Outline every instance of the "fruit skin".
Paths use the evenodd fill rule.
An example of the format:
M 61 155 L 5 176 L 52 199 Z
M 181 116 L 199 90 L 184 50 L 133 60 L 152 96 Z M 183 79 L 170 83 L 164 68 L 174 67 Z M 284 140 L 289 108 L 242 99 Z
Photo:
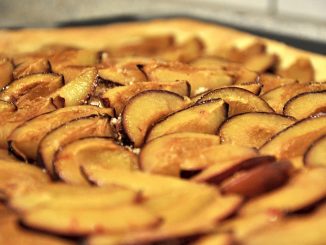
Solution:
M 292 213 L 303 210 L 307 208 L 312 207 L 320 201 L 325 199 L 326 195 L 326 168 L 316 167 L 314 168 L 307 168 L 300 171 L 294 171 L 287 184 L 273 191 L 257 197 L 253 199 L 249 202 L 241 209 L 240 214 L 247 215 L 251 215 L 272 210 L 285 213 Z
M 261 194 L 272 190 L 281 186 L 286 183 L 289 178 L 289 171 L 291 168 L 291 163 L 282 161 L 284 162 L 277 162 L 265 164 L 246 171 L 241 171 L 237 173 L 232 177 L 224 181 L 221 185 L 221 191 L 224 193 L 229 193 L 238 194 L 248 198 L 252 198 Z
M 199 182 L 205 182 L 210 184 L 219 185 L 223 181 L 228 178 L 232 176 L 237 172 L 243 170 L 249 169 L 266 164 L 275 162 L 276 158 L 273 156 L 264 155 L 266 156 L 261 156 L 251 157 L 247 159 L 233 162 L 227 164 L 226 167 L 222 166 L 222 167 L 217 169 L 217 171 L 211 171 L 211 169 L 215 170 L 215 166 L 219 166 L 218 164 L 210 166 L 212 167 L 208 168 L 196 176 L 192 177 L 192 181 Z M 205 174 L 208 172 L 210 174 Z

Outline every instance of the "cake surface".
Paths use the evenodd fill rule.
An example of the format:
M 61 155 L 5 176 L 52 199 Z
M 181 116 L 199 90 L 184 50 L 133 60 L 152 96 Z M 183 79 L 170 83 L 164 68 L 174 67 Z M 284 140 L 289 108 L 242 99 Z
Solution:
M 188 19 L 155 20 L 91 27 L 39 29 L 0 30 L 0 244 L 55 244 L 124 245 L 159 244 L 216 245 L 305 244 L 326 244 L 326 68 L 326 57 L 294 48 L 281 43 L 220 26 Z

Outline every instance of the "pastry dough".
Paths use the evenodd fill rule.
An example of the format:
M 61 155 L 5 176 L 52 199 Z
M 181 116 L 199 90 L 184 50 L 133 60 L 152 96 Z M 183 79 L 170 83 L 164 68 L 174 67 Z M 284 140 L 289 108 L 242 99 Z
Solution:
M 214 24 L 202 22 L 197 20 L 178 18 L 173 19 L 159 19 L 155 20 L 124 23 L 87 27 L 59 28 L 28 29 L 12 30 L 4 30 L 0 31 L 0 52 L 8 56 L 23 52 L 32 52 L 45 45 L 54 44 L 60 44 L 76 46 L 84 48 L 99 50 L 108 47 L 112 47 L 135 41 L 142 37 L 147 36 L 165 34 L 173 34 L 176 38 L 176 40 L 181 42 L 193 36 L 197 36 L 201 38 L 205 44 L 207 54 L 213 54 L 218 49 L 222 47 L 229 47 L 233 46 L 242 47 L 248 46 L 259 39 L 265 43 L 267 47 L 267 51 L 276 54 L 280 57 L 280 63 L 281 67 L 287 67 L 298 58 L 304 57 L 310 59 L 315 69 L 315 76 L 317 81 L 326 81 L 326 56 L 317 54 L 294 48 L 280 42 L 260 37 L 233 29 Z

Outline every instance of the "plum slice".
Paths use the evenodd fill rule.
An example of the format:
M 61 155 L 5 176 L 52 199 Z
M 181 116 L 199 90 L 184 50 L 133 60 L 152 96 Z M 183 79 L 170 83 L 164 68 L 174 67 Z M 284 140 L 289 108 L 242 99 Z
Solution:
M 88 68 L 83 71 L 80 75 L 73 80 L 66 84 L 61 88 L 56 91 L 49 96 L 53 98 L 56 104 L 62 104 L 62 100 L 65 107 L 69 106 L 80 105 L 84 103 L 94 91 L 96 83 L 97 72 L 95 68 Z
M 83 105 L 85 106 L 73 106 L 59 109 L 55 111 L 41 115 L 30 120 L 29 120 L 21 125 L 12 132 L 8 139 L 9 148 L 15 155 L 21 158 L 29 160 L 36 160 L 37 150 L 38 146 L 42 138 L 49 132 L 63 124 L 64 124 L 74 119 L 92 115 L 106 115 L 113 116 L 113 111 L 109 108 L 100 108 L 93 106 Z
M 10 199 L 9 206 L 19 212 L 27 212 L 31 210 L 44 207 L 57 209 L 66 208 L 74 208 L 78 209 L 87 208 L 94 208 L 113 207 L 128 204 L 133 204 L 141 201 L 141 197 L 140 193 L 127 189 L 113 186 L 103 187 L 96 187 L 77 185 L 68 185 L 61 183 L 52 183 L 43 186 L 36 190 L 32 190 L 20 194 Z
M 5 208 L 5 210 L 1 210 L 0 215 L 1 219 L 0 226 L 0 234 L 7 234 L 1 236 L 0 240 L 1 244 L 13 245 L 18 244 L 31 245 L 36 244 L 59 245 L 76 245 L 73 241 L 67 239 L 61 238 L 51 235 L 38 232 L 19 225 L 19 215 L 14 212 L 9 208 Z
M 307 150 L 304 155 L 304 163 L 309 166 L 326 166 L 326 136 L 325 134 L 323 135 L 312 143 Z
M 10 198 L 25 192 L 26 191 L 37 190 L 45 184 L 50 182 L 49 176 L 41 169 L 35 166 L 27 164 L 13 160 L 5 159 L 7 160 L 0 160 L 0 193 L 5 195 L 5 199 Z
M 106 115 L 107 116 L 90 116 L 76 119 L 66 123 L 51 131 L 46 134 L 42 139 L 39 144 L 38 151 L 38 163 L 43 166 L 47 169 L 48 173 L 54 176 L 54 170 L 53 163 L 56 152 L 62 147 L 67 144 L 76 140 L 84 137 L 97 136 L 113 136 L 113 131 L 110 125 L 110 117 Z
M 149 90 L 140 93 L 136 95 L 129 100 L 122 113 L 122 123 L 123 129 L 126 134 L 135 147 L 139 147 L 143 144 L 147 130 L 156 122 L 165 116 L 179 110 L 185 106 L 186 102 L 183 97 L 175 93 L 167 91 L 159 90 Z
M 234 244 L 234 239 L 232 234 L 228 233 L 213 233 L 211 234 L 207 234 L 202 236 L 197 240 L 194 242 L 190 244 L 192 245 L 230 245 Z
M 199 101 L 202 101 L 219 98 L 224 100 L 229 106 L 229 110 L 228 115 L 231 116 L 242 113 L 249 112 L 273 112 L 273 110 L 264 100 L 252 93 L 246 90 L 241 88 L 231 87 L 223 88 L 214 90 L 208 93 L 203 95 Z
M 186 63 L 190 62 L 199 57 L 204 53 L 205 45 L 201 39 L 197 37 L 192 37 L 179 44 L 161 51 L 156 56 L 165 60 L 178 61 L 185 63 Z
M 114 108 L 117 115 L 119 115 L 123 110 L 125 106 L 132 97 L 141 92 L 149 90 L 164 90 L 173 92 L 178 94 L 182 96 L 190 96 L 190 85 L 185 81 L 177 81 L 175 82 L 140 82 L 127 86 L 121 86 L 109 89 L 103 95 L 99 96 L 110 105 L 110 107 Z
M 12 73 L 14 69 L 14 65 L 13 64 L 9 59 L 2 57 L 0 57 L 0 90 L 7 86 L 11 81 L 12 81 L 13 77 Z
M 221 183 L 221 191 L 224 193 L 232 193 L 241 195 L 248 198 L 251 198 L 272 190 L 281 186 L 286 183 L 289 177 L 289 173 L 292 165 L 284 162 L 275 162 L 262 165 L 246 171 L 241 171 L 237 173 L 232 177 L 227 179 Z
M 246 68 L 252 71 L 254 71 L 258 73 L 263 73 L 270 70 L 273 70 L 276 66 L 278 62 L 278 58 L 276 55 L 264 53 L 265 54 L 259 54 L 252 56 L 246 60 L 243 64 Z
M 133 64 L 126 64 L 122 65 L 118 65 L 105 67 L 98 70 L 98 74 L 101 78 L 119 85 L 130 85 L 141 82 L 145 82 L 148 80 L 147 79 L 143 72 L 139 69 L 137 65 Z
M 179 80 L 183 80 L 188 81 L 192 88 L 191 95 L 195 95 L 195 91 L 201 87 L 208 89 L 213 89 L 221 87 L 227 85 L 231 85 L 233 82 L 233 78 L 224 71 L 223 70 L 209 69 L 203 69 L 192 67 L 178 63 L 171 65 L 172 63 L 167 64 L 163 64 L 159 65 L 155 64 L 149 64 L 144 66 L 143 69 L 149 79 L 155 81 L 169 82 L 173 82 Z
M 307 215 L 284 218 L 269 223 L 243 237 L 241 240 L 241 244 L 248 245 L 258 245 L 263 244 L 267 245 L 282 244 L 322 244 L 326 243 L 325 233 L 326 231 L 326 206 L 323 205 L 313 212 Z
M 214 162 L 214 156 L 219 157 L 215 153 L 209 154 L 204 153 L 206 148 L 219 145 L 220 141 L 218 136 L 206 134 L 186 132 L 170 134 L 158 138 L 145 144 L 140 153 L 139 159 L 141 168 L 145 171 L 155 173 L 178 176 L 182 167 L 188 170 L 199 170 Z M 199 144 L 201 148 L 197 148 Z
M 264 73 L 266 74 L 261 74 L 259 77 L 259 82 L 263 85 L 262 89 L 261 94 L 264 94 L 274 89 L 288 84 L 294 83 L 297 81 L 294 79 L 288 78 L 279 76 L 274 74 Z
M 275 111 L 277 113 L 282 114 L 284 106 L 286 103 L 288 101 L 292 98 L 299 94 L 307 92 L 314 92 L 324 90 L 326 89 L 326 83 L 322 83 L 312 82 L 310 83 L 303 83 L 305 84 L 297 83 L 293 83 L 285 85 L 282 86 L 269 91 L 261 96 L 261 98 L 265 100 Z
M 14 102 L 18 107 L 22 107 L 22 106 L 30 101 L 40 97 L 48 97 L 50 94 L 63 86 L 63 78 L 61 75 L 50 73 L 45 74 L 35 74 L 24 77 L 14 81 L 5 89 L 0 93 L 0 99 L 6 101 L 10 102 Z
M 285 69 L 280 69 L 276 72 L 284 77 L 295 79 L 300 81 L 301 82 L 309 82 L 314 80 L 315 74 L 314 68 L 310 60 L 306 58 L 298 58 L 295 62 Z
M 75 141 L 65 146 L 57 152 L 54 161 L 54 166 L 56 174 L 58 177 L 67 183 L 74 184 L 88 184 L 81 172 L 80 169 L 81 164 L 97 164 L 106 165 L 112 168 L 120 168 L 132 171 L 133 170 L 138 169 L 138 160 L 135 154 L 114 142 L 112 138 L 90 137 Z
M 13 72 L 14 79 L 18 79 L 26 76 L 29 75 L 41 73 L 47 73 L 51 72 L 51 69 L 50 64 L 48 60 L 43 58 L 38 58 L 36 59 L 28 59 L 22 63 L 18 64 L 15 68 Z
M 282 130 L 293 124 L 296 121 L 292 118 L 272 113 L 256 112 L 247 113 L 236 115 L 226 120 L 221 126 L 219 130 L 219 134 L 221 138 L 222 143 L 226 143 L 258 148 L 260 147 L 268 140 L 277 133 Z
M 326 169 L 322 168 L 315 168 L 313 169 L 307 169 L 299 172 L 291 178 L 287 184 L 278 189 L 260 196 L 254 199 L 249 202 L 242 208 L 240 212 L 247 215 L 253 214 L 270 210 L 274 210 L 282 212 L 289 213 L 297 211 L 310 206 L 325 198 L 326 194 Z
M 21 125 L 25 122 L 37 116 L 56 110 L 57 108 L 53 103 L 51 99 L 39 97 L 31 101 L 26 101 L 23 106 L 14 111 L 4 111 L 0 112 L 1 115 L 0 126 L 1 131 L 0 136 L 0 148 L 8 149 L 8 139 L 10 135 L 14 130 L 16 128 Z
M 155 35 L 148 35 L 130 40 L 126 43 L 121 44 L 113 48 L 109 48 L 109 54 L 119 57 L 148 56 L 154 55 L 158 53 L 163 52 L 168 49 L 175 47 L 175 39 L 174 35 L 170 34 L 159 34 Z
M 128 204 L 115 207 L 87 208 L 88 207 L 78 208 L 70 207 L 62 208 L 40 207 L 39 208 L 30 210 L 22 215 L 22 222 L 27 226 L 36 229 L 50 232 L 61 235 L 74 236 L 88 235 L 101 232 L 114 233 L 121 233 L 131 231 L 138 231 L 146 229 L 151 229 L 160 224 L 160 220 L 158 216 L 155 215 L 140 205 L 134 204 Z
M 176 112 L 168 116 L 155 124 L 149 131 L 146 138 L 147 142 L 164 135 L 172 133 L 183 132 L 193 132 L 211 134 L 216 134 L 217 131 L 222 122 L 226 119 L 227 115 L 227 104 L 225 104 L 223 100 L 219 99 L 214 99 L 209 101 L 205 101 L 201 103 L 196 104 L 190 107 Z
M 90 244 L 96 244 L 101 241 L 105 244 L 111 239 L 114 238 L 123 243 L 129 241 L 140 243 L 146 243 L 198 234 L 212 230 L 214 224 L 235 212 L 242 203 L 242 199 L 237 196 L 229 196 L 221 197 L 217 190 L 206 185 L 198 184 L 170 177 L 164 176 L 153 175 L 136 171 L 132 172 L 128 171 L 106 169 L 102 166 L 94 165 L 83 165 L 83 170 L 90 180 L 101 186 L 112 185 L 125 187 L 140 191 L 144 194 L 145 198 L 143 205 L 152 212 L 162 218 L 160 226 L 155 229 L 130 232 L 127 234 L 116 234 L 117 236 L 106 234 L 95 236 L 90 239 Z M 187 203 L 186 207 L 183 203 Z
M 310 116 L 315 115 L 319 113 L 326 113 L 326 90 L 322 90 L 324 91 L 303 93 L 296 96 L 290 99 L 284 106 L 283 110 L 283 114 L 286 115 L 291 116 L 299 120 L 303 119 Z
M 266 164 L 275 162 L 275 157 L 271 156 L 260 156 L 256 154 L 258 153 L 254 151 L 250 154 L 243 154 L 225 161 L 217 162 L 213 164 L 207 168 L 197 175 L 192 178 L 192 181 L 199 182 L 206 182 L 212 184 L 219 185 L 223 181 L 237 173 L 238 171 L 250 169 L 255 167 L 264 165 Z M 220 146 L 225 146 L 224 144 Z
M 255 81 L 253 82 L 249 82 L 236 84 L 228 86 L 229 87 L 235 87 L 244 89 L 256 95 L 259 95 L 263 87 L 263 85 L 259 82 Z
M 293 161 L 294 165 L 298 167 L 302 166 L 303 156 L 305 152 L 311 143 L 322 135 L 326 134 L 326 116 L 321 116 L 314 118 L 309 118 L 299 121 L 287 128 L 286 128 L 275 135 L 260 148 L 260 153 L 273 155 L 280 159 L 288 159 Z

